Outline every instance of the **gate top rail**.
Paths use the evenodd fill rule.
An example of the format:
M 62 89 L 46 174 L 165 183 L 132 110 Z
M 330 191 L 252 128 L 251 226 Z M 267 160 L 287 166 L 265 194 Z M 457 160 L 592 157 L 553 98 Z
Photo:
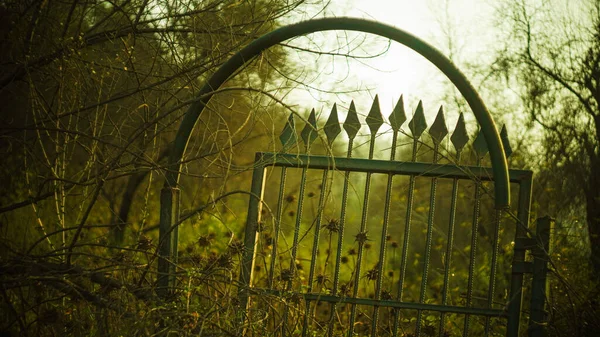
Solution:
M 510 206 L 510 188 L 507 163 L 501 139 L 490 114 L 482 100 L 471 84 L 449 59 L 436 49 L 420 39 L 395 27 L 368 20 L 342 17 L 310 20 L 282 27 L 264 35 L 254 41 L 234 55 L 213 74 L 200 91 L 196 99 L 190 106 L 186 112 L 175 139 L 167 167 L 165 183 L 165 188 L 176 188 L 179 182 L 181 161 L 193 129 L 198 119 L 215 91 L 231 76 L 239 69 L 263 51 L 288 39 L 299 36 L 320 31 L 339 30 L 349 30 L 375 34 L 398 42 L 414 50 L 432 63 L 450 79 L 466 100 L 474 114 L 481 128 L 482 133 L 489 149 L 495 185 L 495 207 L 501 210 Z M 410 128 L 416 132 L 420 129 L 419 125 L 415 125 Z

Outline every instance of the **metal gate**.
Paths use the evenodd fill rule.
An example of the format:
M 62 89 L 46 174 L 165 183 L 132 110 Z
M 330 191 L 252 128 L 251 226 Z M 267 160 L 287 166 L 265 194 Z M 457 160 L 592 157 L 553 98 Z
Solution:
M 401 98 L 389 116 L 390 133 L 377 134 L 384 122 L 376 96 L 371 109 L 366 117 L 368 150 L 367 158 L 355 158 L 354 150 L 361 124 L 353 102 L 342 125 L 348 139 L 346 156 L 333 156 L 341 129 L 335 104 L 324 127 L 318 128 L 314 109 L 300 133 L 302 144 L 295 147 L 297 137 L 292 114 L 281 135 L 282 151 L 277 153 L 257 153 L 252 183 L 240 278 L 241 330 L 245 335 L 310 336 L 320 335 L 335 336 L 467 336 L 500 335 L 515 336 L 519 335 L 523 274 L 535 271 L 531 301 L 530 335 L 543 334 L 545 277 L 549 219 L 538 221 L 539 241 L 528 239 L 532 171 L 509 170 L 510 181 L 518 190 L 514 212 L 494 209 L 491 190 L 492 171 L 480 164 L 489 150 L 480 132 L 472 143 L 475 166 L 461 165 L 461 157 L 470 141 L 462 113 L 449 136 L 442 107 L 429 128 L 420 102 L 404 134 L 402 126 L 407 119 Z M 326 146 L 317 149 L 329 155 L 312 155 L 318 136 Z M 506 157 L 512 153 L 503 127 L 501 134 Z M 526 250 L 542 246 L 535 253 L 535 262 L 526 262 Z M 386 160 L 375 158 L 382 148 L 390 155 Z M 455 150 L 442 151 L 448 137 Z M 404 147 L 412 149 L 399 154 L 398 149 Z
M 349 30 L 379 35 L 409 47 L 435 65 L 455 86 L 465 99 L 478 122 L 481 131 L 471 144 L 477 161 L 471 166 L 461 164 L 461 156 L 469 140 L 462 115 L 449 138 L 455 150 L 444 152 L 449 133 L 441 110 L 429 130 L 420 104 L 407 127 L 402 127 L 407 118 L 401 101 L 388 118 L 392 133 L 388 159 L 380 158 L 382 149 L 375 146 L 390 139 L 377 133 L 384 122 L 376 99 L 367 117 L 369 150 L 366 158 L 354 158 L 354 144 L 362 139 L 358 131 L 362 125 L 352 104 L 342 126 L 348 138 L 346 155 L 337 155 L 336 137 L 341 131 L 335 106 L 322 130 L 318 129 L 314 111 L 301 133 L 304 149 L 293 148 L 297 139 L 292 115 L 280 138 L 284 149 L 281 153 L 258 153 L 256 157 L 239 285 L 240 333 L 248 335 L 380 335 L 403 336 L 496 335 L 519 336 L 523 286 L 531 285 L 528 331 L 531 335 L 543 335 L 545 283 L 550 219 L 538 219 L 535 235 L 528 226 L 532 176 L 530 171 L 508 170 L 505 157 L 511 154 L 505 137 L 501 139 L 483 102 L 465 76 L 441 53 L 420 39 L 392 26 L 356 18 L 326 18 L 306 21 L 279 28 L 257 39 L 234 55 L 210 77 L 186 112 L 170 152 L 161 199 L 157 272 L 157 293 L 164 298 L 176 289 L 180 193 L 179 182 L 183 156 L 195 125 L 215 91 L 248 62 L 272 46 L 294 37 L 326 30 Z M 407 138 L 412 150 L 408 155 L 395 153 Z M 516 204 L 509 204 L 511 185 L 518 187 Z M 481 166 L 489 148 L 490 168 Z M 382 209 L 373 210 L 372 201 L 378 198 Z M 325 147 L 316 145 L 316 137 L 324 137 Z M 526 274 L 533 274 L 532 282 L 524 282 Z M 427 129 L 431 139 L 422 136 Z

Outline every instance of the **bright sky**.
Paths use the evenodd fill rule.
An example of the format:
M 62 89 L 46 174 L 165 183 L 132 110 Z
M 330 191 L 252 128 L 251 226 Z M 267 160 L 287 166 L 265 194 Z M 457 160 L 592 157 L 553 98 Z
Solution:
M 324 57 L 315 62 L 305 63 L 306 69 L 313 67 L 317 64 L 322 67 L 317 78 L 312 78 L 313 86 L 326 89 L 344 87 L 354 89 L 370 89 L 364 94 L 355 93 L 335 96 L 317 93 L 301 97 L 303 102 L 314 102 L 313 106 L 307 106 L 306 109 L 314 108 L 326 114 L 335 101 L 343 114 L 347 109 L 350 99 L 354 100 L 360 113 L 366 114 L 372 102 L 371 97 L 378 93 L 383 114 L 387 116 L 400 96 L 404 95 L 405 105 L 410 112 L 414 109 L 421 98 L 429 121 L 433 121 L 434 115 L 442 102 L 448 101 L 441 96 L 448 91 L 449 83 L 441 73 L 420 55 L 397 43 L 392 43 L 390 51 L 375 59 L 349 63 L 343 58 L 332 59 Z M 486 54 L 486 50 L 493 41 L 494 30 L 492 26 L 494 9 L 491 4 L 484 0 L 332 0 L 329 9 L 319 16 L 332 17 L 348 16 L 374 20 L 394 26 L 413 34 L 429 43 L 451 58 L 461 69 L 461 63 L 467 62 L 474 57 L 480 57 Z M 366 53 L 376 53 L 384 49 L 385 41 L 374 46 L 369 46 L 370 41 L 357 39 L 355 44 Z M 322 41 L 332 41 L 331 35 L 310 37 L 316 45 L 327 44 Z M 346 33 L 337 33 L 338 46 L 347 43 Z M 448 124 L 452 123 L 459 114 L 455 111 L 449 114 Z

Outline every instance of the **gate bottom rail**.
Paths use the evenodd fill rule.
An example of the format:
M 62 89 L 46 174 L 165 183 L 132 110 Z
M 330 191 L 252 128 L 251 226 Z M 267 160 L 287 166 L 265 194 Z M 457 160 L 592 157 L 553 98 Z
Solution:
M 478 308 L 432 304 L 405 302 L 393 300 L 378 300 L 367 298 L 360 298 L 346 297 L 314 293 L 303 293 L 270 289 L 256 288 L 252 288 L 248 291 L 254 295 L 270 295 L 285 298 L 293 298 L 298 299 L 302 298 L 307 301 L 319 301 L 339 304 L 344 303 L 360 305 L 366 305 L 401 309 L 427 311 L 431 311 L 481 316 L 492 317 L 502 317 L 506 318 L 509 316 L 507 311 L 503 309 Z

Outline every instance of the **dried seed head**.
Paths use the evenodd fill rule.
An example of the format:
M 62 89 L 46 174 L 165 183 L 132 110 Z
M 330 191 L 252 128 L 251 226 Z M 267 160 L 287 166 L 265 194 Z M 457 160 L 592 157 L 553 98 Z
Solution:
M 234 254 L 240 254 L 242 253 L 244 249 L 244 245 L 242 241 L 238 240 L 233 240 L 228 246 L 229 251 Z
M 226 269 L 230 269 L 233 265 L 233 261 L 232 257 L 228 253 L 224 253 L 219 256 L 216 262 L 218 267 L 220 267 Z
M 296 199 L 295 195 L 291 194 L 290 194 L 286 196 L 285 199 L 286 202 L 291 203 L 295 201 Z
M 350 293 L 352 286 L 350 283 L 345 283 L 340 285 L 339 294 L 337 295 L 344 296 L 348 296 Z
M 391 293 L 387 290 L 382 290 L 381 297 L 384 300 L 391 300 L 392 298 L 392 297 Z
M 324 285 L 324 283 L 328 281 L 328 277 L 322 274 L 318 274 L 320 275 L 317 275 L 316 280 L 317 284 L 322 285 L 320 286 Z
M 201 247 L 207 247 L 211 245 L 212 237 L 211 239 L 210 235 L 201 235 L 197 240 L 198 245 Z
M 333 218 L 329 220 L 329 222 L 323 227 L 331 233 L 340 231 L 339 230 L 339 220 Z
M 376 268 L 370 269 L 372 270 L 367 271 L 366 276 L 368 280 L 376 280 L 379 274 L 377 269 Z
M 293 279 L 295 273 L 294 272 L 292 269 L 285 269 L 281 271 L 281 280 L 285 281 L 289 281 Z
M 364 244 L 368 239 L 367 231 L 363 231 L 365 232 L 359 232 L 359 233 L 355 235 L 355 241 L 359 243 L 360 244 Z

